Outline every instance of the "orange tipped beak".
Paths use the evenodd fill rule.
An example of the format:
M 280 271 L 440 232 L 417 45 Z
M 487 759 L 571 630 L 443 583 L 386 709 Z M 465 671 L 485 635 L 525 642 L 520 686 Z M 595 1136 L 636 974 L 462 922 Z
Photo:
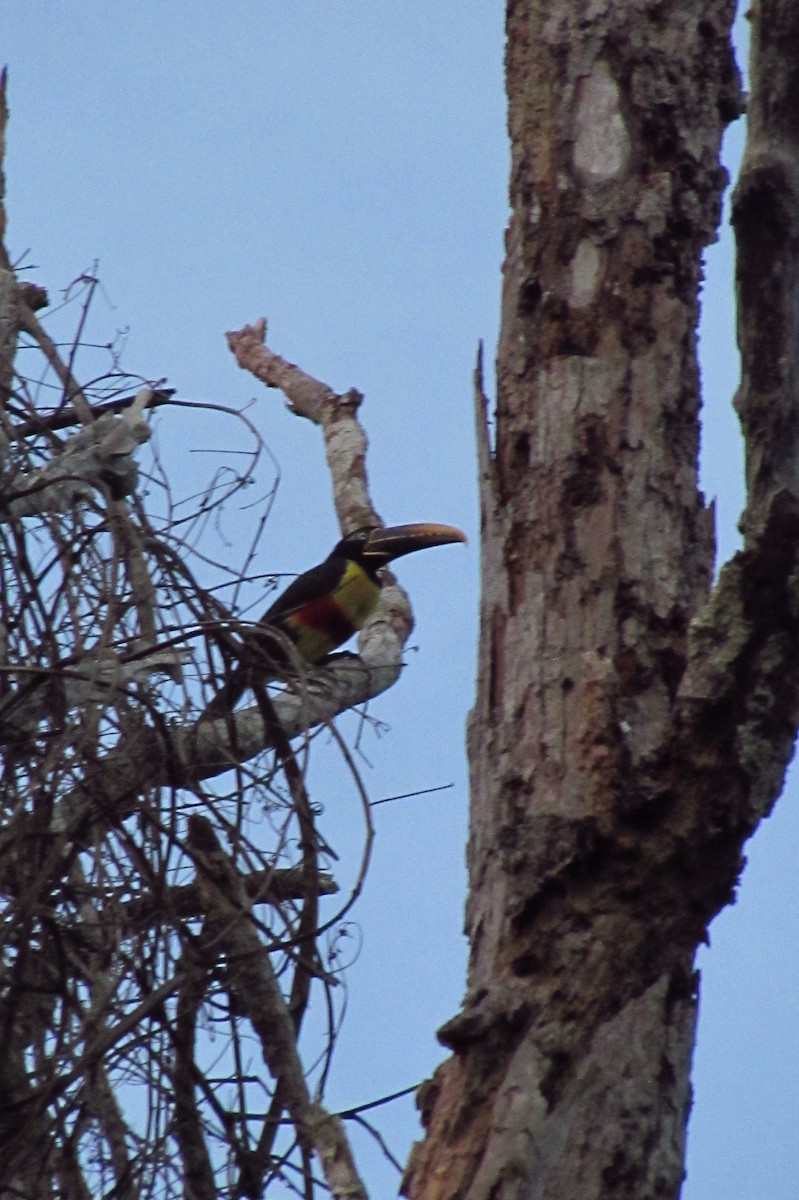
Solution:
M 449 525 L 433 523 L 416 523 L 387 527 L 374 530 L 363 547 L 366 556 L 380 558 L 386 563 L 399 557 L 425 548 L 455 543 L 464 543 L 468 540 L 462 531 Z

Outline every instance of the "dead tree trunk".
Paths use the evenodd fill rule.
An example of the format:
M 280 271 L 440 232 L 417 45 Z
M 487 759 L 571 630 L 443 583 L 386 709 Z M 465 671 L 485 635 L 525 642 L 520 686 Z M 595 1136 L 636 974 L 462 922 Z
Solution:
M 734 7 L 725 0 L 680 5 L 509 0 L 507 66 L 512 165 L 494 433 L 491 441 L 479 371 L 476 382 L 483 530 L 481 637 L 478 693 L 469 732 L 472 790 L 468 924 L 471 958 L 465 1007 L 439 1034 L 453 1052 L 420 1097 L 428 1137 L 414 1151 L 404 1184 L 412 1200 L 543 1200 L 675 1197 L 680 1190 L 696 1010 L 695 949 L 737 880 L 743 842 L 777 796 L 796 732 L 799 692 L 796 314 L 799 171 L 797 144 L 799 16 L 788 2 L 754 6 L 754 83 L 748 149 L 734 209 L 739 245 L 739 325 L 744 374 L 737 402 L 747 440 L 746 548 L 724 567 L 713 590 L 713 518 L 697 487 L 699 408 L 696 336 L 702 251 L 715 237 L 724 174 L 718 163 L 722 129 L 742 108 L 729 36 Z

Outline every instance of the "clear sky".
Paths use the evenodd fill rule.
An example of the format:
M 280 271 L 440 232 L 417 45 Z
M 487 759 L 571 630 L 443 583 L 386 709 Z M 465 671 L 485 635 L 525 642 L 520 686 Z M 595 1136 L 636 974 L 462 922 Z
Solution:
M 391 730 L 365 734 L 363 776 L 373 798 L 452 782 L 451 790 L 375 808 L 378 834 L 374 865 L 347 944 L 358 951 L 348 975 L 348 1009 L 328 1101 L 344 1108 L 417 1083 L 444 1057 L 433 1031 L 456 1010 L 462 995 L 466 947 L 461 936 L 467 806 L 464 725 L 474 688 L 478 550 L 470 378 L 478 339 L 485 339 L 490 363 L 496 339 L 507 171 L 502 74 L 502 6 L 469 1 L 241 0 L 236 4 L 176 0 L 119 5 L 92 0 L 5 0 L 1 54 L 10 67 L 11 126 L 6 167 L 11 255 L 36 266 L 28 275 L 57 294 L 98 259 L 103 286 L 92 329 L 101 342 L 126 329 L 124 365 L 149 377 L 166 376 L 182 397 L 234 404 L 247 402 L 282 470 L 259 570 L 299 571 L 325 554 L 337 536 L 318 433 L 234 366 L 223 332 L 265 314 L 273 347 L 340 390 L 354 385 L 364 392 L 373 500 L 386 521 L 433 519 L 459 524 L 471 535 L 469 548 L 449 547 L 404 561 L 398 574 L 411 593 L 418 621 L 406 676 L 372 710 Z M 795 1080 L 799 1049 L 799 820 L 795 782 L 753 842 L 739 901 L 713 925 L 711 950 L 702 954 L 702 1004 L 685 1200 L 795 1200 L 799 1175 L 799 1102 Z M 706 491 L 718 497 L 721 550 L 730 552 L 740 500 L 741 454 L 730 403 L 736 382 L 729 237 L 709 253 L 702 363 L 707 411 L 703 466 Z M 159 444 L 178 493 L 190 494 L 222 437 L 217 418 L 159 416 Z M 358 814 L 351 790 L 332 768 L 314 781 L 325 835 L 339 849 L 358 838 Z M 379 1123 L 400 1160 L 417 1132 L 412 1104 L 384 1109 Z M 360 1136 L 357 1154 L 375 1197 L 394 1194 L 396 1178 Z M 252 518 L 233 512 L 217 551 L 236 557 L 236 525 Z M 342 874 L 355 869 L 343 854 Z

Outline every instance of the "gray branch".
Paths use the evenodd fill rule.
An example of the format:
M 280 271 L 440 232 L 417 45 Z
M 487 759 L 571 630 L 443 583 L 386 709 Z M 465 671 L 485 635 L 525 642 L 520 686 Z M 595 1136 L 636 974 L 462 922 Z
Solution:
M 105 414 L 70 437 L 56 456 L 43 468 L 13 478 L 0 497 L 0 520 L 33 516 L 48 512 L 66 512 L 76 505 L 87 501 L 98 491 L 106 489 L 117 499 L 129 494 L 135 489 L 138 476 L 134 455 L 139 445 L 150 438 L 150 428 L 142 415 L 153 394 L 149 389 L 141 389 L 131 407 L 120 415 Z M 5 457 L 6 446 L 0 446 Z

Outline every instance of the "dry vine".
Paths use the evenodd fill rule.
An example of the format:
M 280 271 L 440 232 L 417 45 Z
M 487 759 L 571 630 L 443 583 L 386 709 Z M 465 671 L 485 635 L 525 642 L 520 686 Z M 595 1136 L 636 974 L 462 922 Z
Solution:
M 258 519 L 242 566 L 233 572 L 208 556 L 208 536 L 267 463 L 263 441 L 247 417 L 224 406 L 188 405 L 162 386 L 126 376 L 110 347 L 90 383 L 76 377 L 97 280 L 88 274 L 71 287 L 62 317 L 78 307 L 74 334 L 65 351 L 37 313 L 49 305 L 43 290 L 18 279 L 3 248 L 0 252 L 0 777 L 0 1197 L 257 1197 L 277 1180 L 285 1191 L 310 1197 L 320 1179 L 333 1195 L 364 1196 L 339 1118 L 323 1109 L 321 1094 L 336 1037 L 339 979 L 319 937 L 342 917 L 363 882 L 371 841 L 368 802 L 352 769 L 365 816 L 361 871 L 353 896 L 341 898 L 335 918 L 320 925 L 319 897 L 336 891 L 304 779 L 312 730 L 393 683 L 412 621 L 406 598 L 395 586 L 385 589 L 385 603 L 360 638 L 360 655 L 343 654 L 295 684 L 257 692 L 250 707 L 221 721 L 197 722 L 207 697 L 235 662 L 243 628 L 233 609 L 265 525 Z M 342 528 L 371 518 L 355 392 L 340 397 L 266 350 L 263 323 L 229 336 L 239 362 L 285 392 L 293 408 L 322 425 Z M 222 466 L 199 494 L 180 500 L 157 448 L 142 466 L 135 455 L 151 437 L 153 409 L 180 413 L 186 430 L 195 409 L 210 408 L 244 428 L 251 442 L 245 470 Z M 329 1024 L 322 1060 L 310 1075 L 301 1062 L 297 1042 L 313 992 L 325 992 Z

